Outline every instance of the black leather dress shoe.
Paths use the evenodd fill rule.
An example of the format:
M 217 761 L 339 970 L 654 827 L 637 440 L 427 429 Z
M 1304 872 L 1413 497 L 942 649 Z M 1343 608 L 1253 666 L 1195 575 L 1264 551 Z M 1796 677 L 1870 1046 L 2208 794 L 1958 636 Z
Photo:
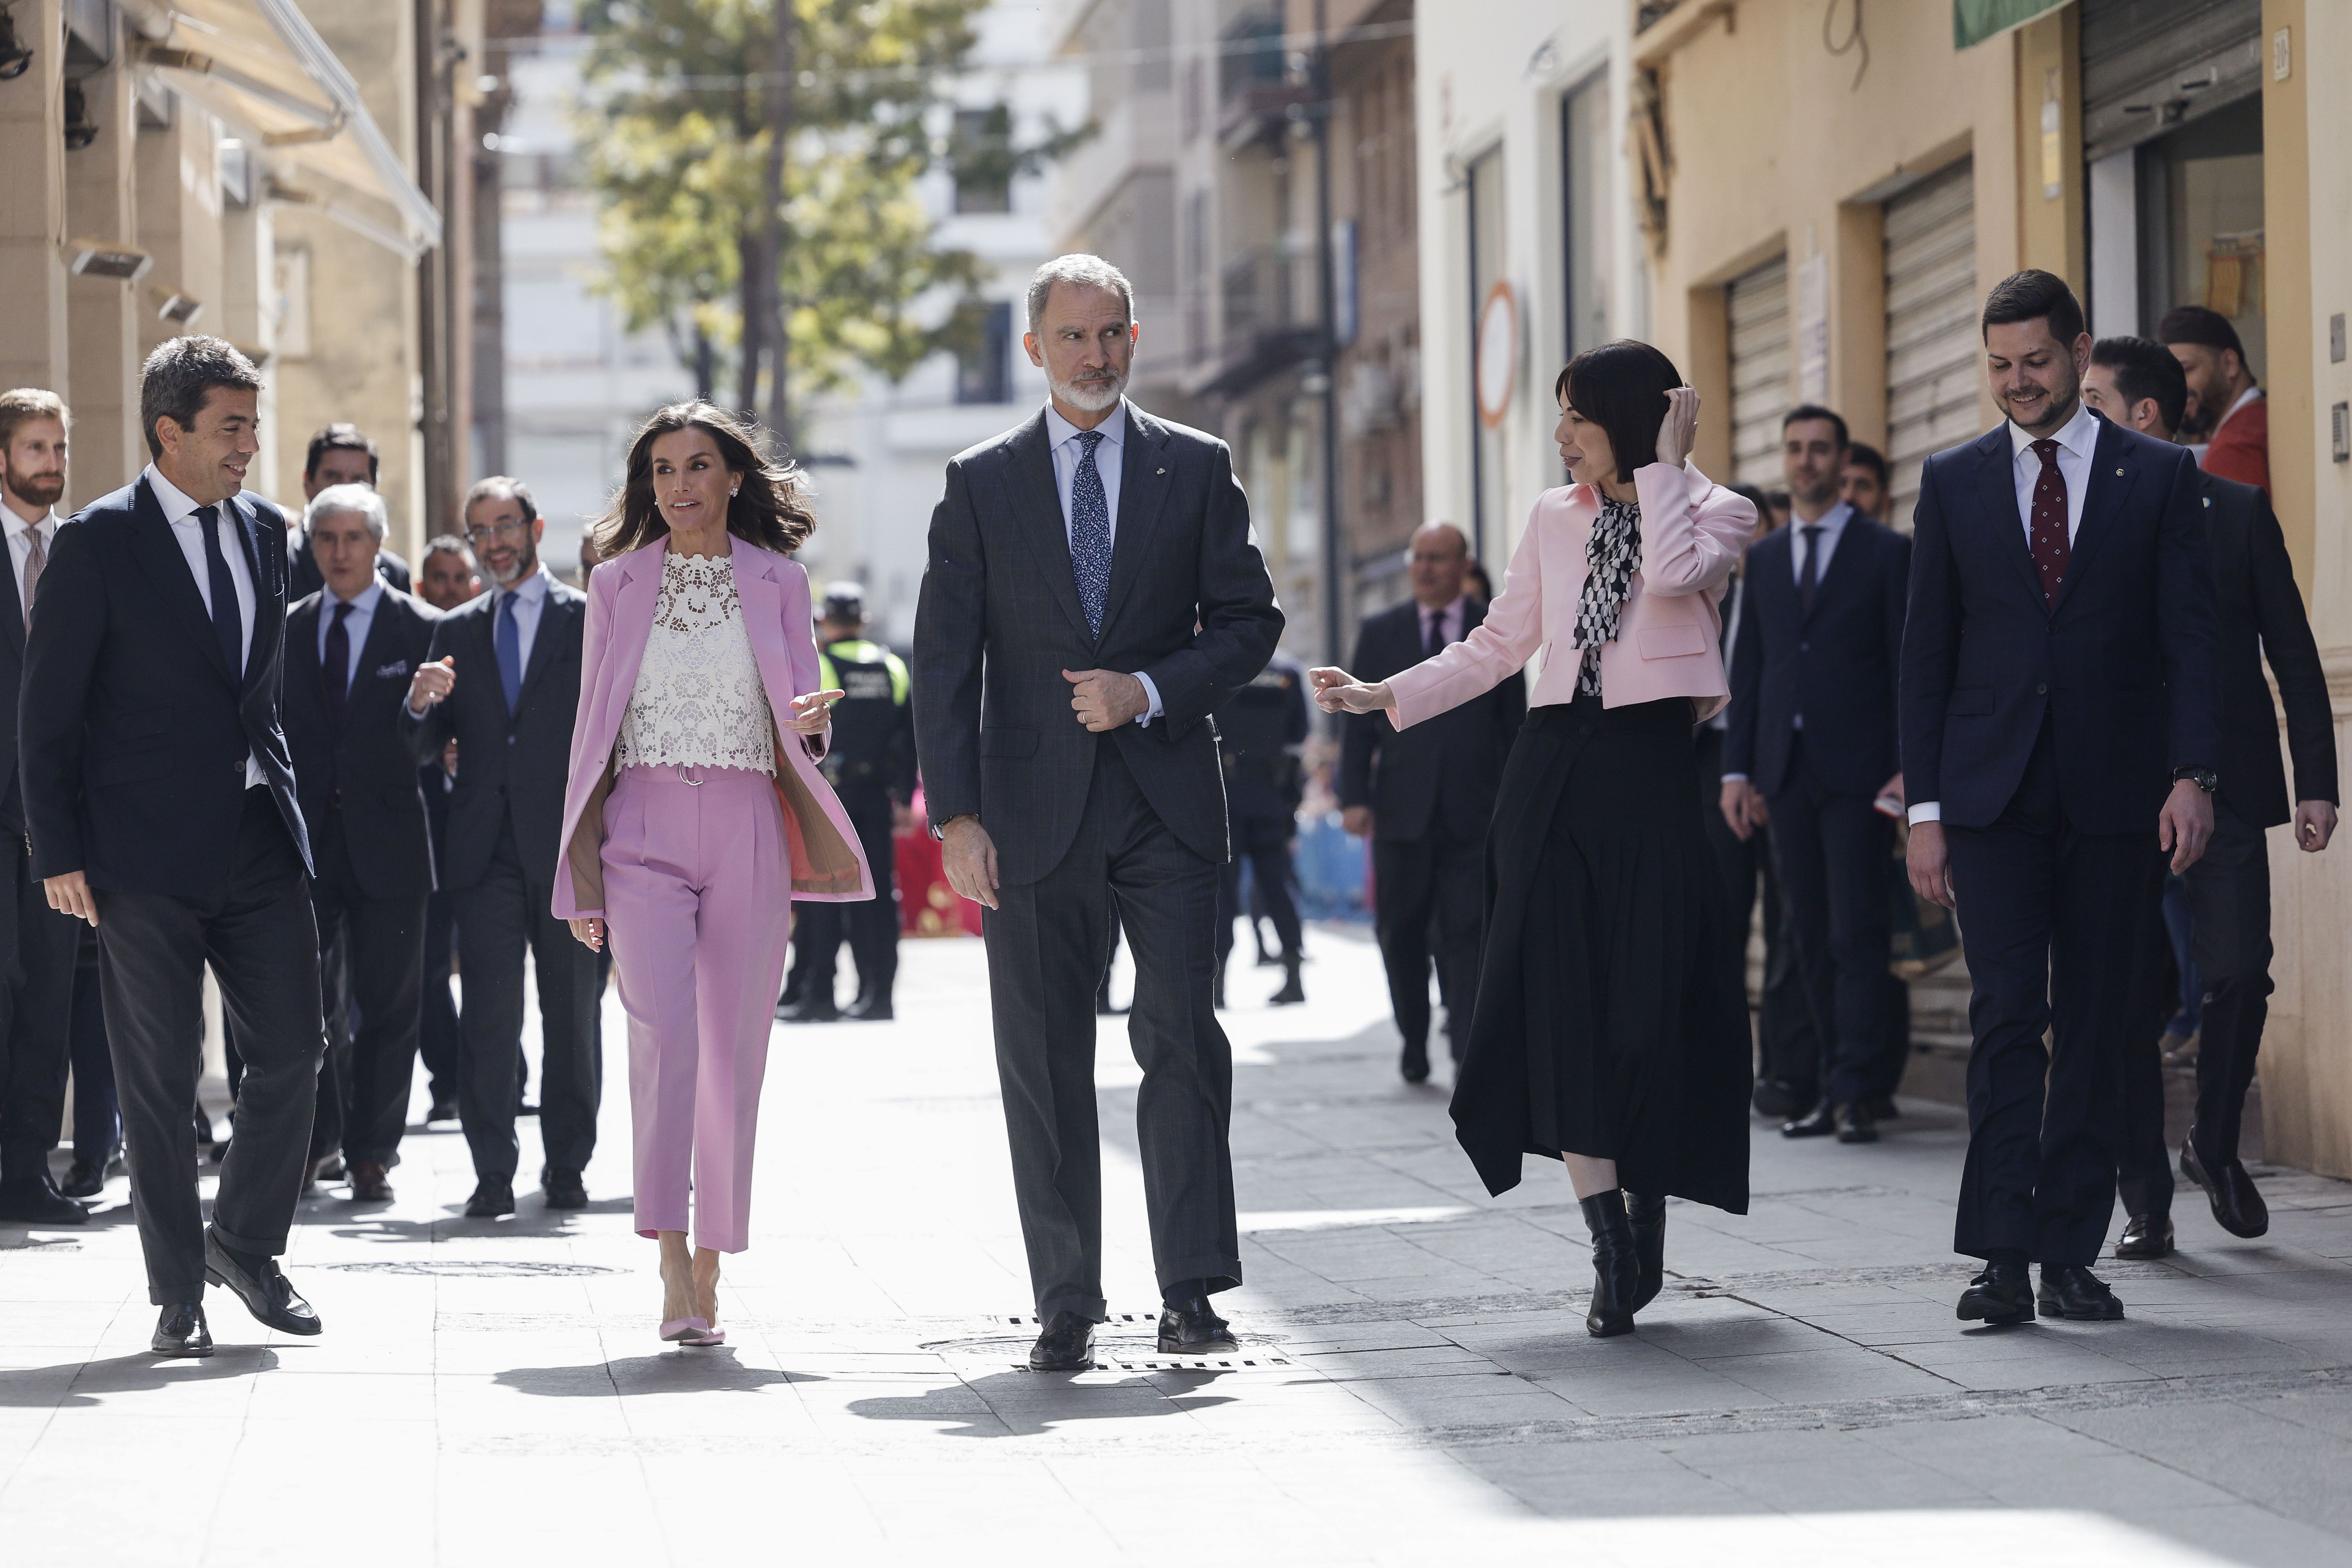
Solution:
M 1281 988 L 1268 998 L 1268 1005 L 1283 1005 L 1303 1004 L 1307 999 L 1303 987 L 1300 964 L 1295 960 L 1286 964 L 1286 979 Z
M 464 1210 L 466 1218 L 490 1218 L 511 1215 L 517 1211 L 510 1180 L 481 1178 Z
M 2209 1166 L 2197 1152 L 2193 1126 L 2180 1151 L 2179 1170 L 2205 1192 L 2216 1221 L 2229 1233 L 2247 1239 L 2266 1234 L 2268 1226 L 2267 1207 L 2252 1178 L 2236 1158 Z
M 457 1103 L 454 1095 L 444 1095 L 436 1092 L 432 1099 L 425 1118 L 427 1123 L 442 1123 L 458 1120 Z
M 1052 1315 L 1031 1350 L 1028 1364 L 1032 1370 L 1042 1372 L 1079 1372 L 1093 1367 L 1093 1341 L 1095 1323 L 1074 1311 L 1063 1310 Z
M 1159 1323 L 1157 1348 L 1160 1354 L 1196 1356 L 1231 1354 L 1240 1347 L 1227 1322 L 1214 1313 L 1207 1295 L 1187 1298 L 1173 1305 L 1164 1306 Z
M 579 1210 L 587 1207 L 588 1199 L 582 1173 L 551 1167 L 541 1176 L 544 1207 L 552 1210 Z
M 826 1023 L 836 1021 L 840 1016 L 832 997 L 820 999 L 809 997 L 779 1005 L 774 1015 L 778 1021 L 788 1023 Z
M 887 996 L 860 996 L 842 1011 L 842 1017 L 851 1021 L 891 1021 L 896 1017 L 892 999 Z
M 1836 1108 L 1830 1101 L 1823 1100 L 1806 1115 L 1784 1124 L 1780 1131 L 1784 1137 L 1794 1139 L 1831 1135 L 1838 1131 Z
M 1963 1321 L 1981 1321 L 1997 1327 L 2031 1321 L 2035 1313 L 2035 1300 L 2029 1268 L 2022 1262 L 2004 1259 L 1989 1262 L 1961 1296 L 1956 1315 Z
M 2036 1300 L 2040 1315 L 2074 1321 L 2121 1321 L 2125 1315 L 2123 1306 L 2106 1285 L 2097 1279 L 2086 1266 L 2042 1266 Z
M 214 1353 L 214 1344 L 201 1303 L 179 1302 L 163 1305 L 150 1346 L 154 1354 L 170 1357 L 208 1357 Z
M 1891 1093 L 1868 1096 L 1862 1103 L 1874 1120 L 1883 1121 L 1896 1120 L 1902 1115 Z
M 1751 1101 L 1756 1113 L 1769 1120 L 1785 1121 L 1801 1116 L 1816 1100 L 1816 1094 L 1804 1087 L 1783 1079 L 1768 1078 L 1758 1080 Z
M 312 1336 L 320 1333 L 323 1326 L 316 1311 L 295 1291 L 273 1258 L 262 1259 L 259 1268 L 250 1267 L 221 1245 L 214 1229 L 208 1226 L 205 1233 L 205 1268 L 206 1281 L 227 1288 L 239 1297 L 254 1318 L 272 1329 L 291 1334 Z
M 0 1180 L 0 1222 L 46 1227 L 86 1225 L 89 1212 L 59 1193 L 45 1168 L 33 1173 Z
M 1865 1106 L 1858 1104 L 1838 1106 L 1834 1112 L 1836 1139 L 1842 1143 L 1865 1143 L 1877 1142 L 1879 1135 L 1875 1120 Z
M 2117 1259 L 2158 1259 L 2170 1255 L 2174 1249 L 2174 1226 L 2168 1215 L 2157 1214 L 2131 1215 L 2113 1253 Z
M 1425 1045 L 1407 1044 L 1403 1048 L 1400 1062 L 1400 1073 L 1407 1084 L 1422 1084 L 1430 1077 L 1431 1066 Z
M 67 1198 L 82 1198 L 96 1197 L 102 1194 L 106 1179 L 104 1164 L 89 1164 L 76 1159 L 69 1172 L 68 1179 L 58 1189 Z

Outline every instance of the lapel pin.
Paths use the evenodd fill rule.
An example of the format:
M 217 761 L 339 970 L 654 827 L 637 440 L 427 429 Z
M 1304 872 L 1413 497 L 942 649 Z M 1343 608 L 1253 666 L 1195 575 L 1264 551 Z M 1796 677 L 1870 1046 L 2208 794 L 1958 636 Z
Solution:
M 1155 469 L 1157 475 L 1164 476 L 1166 469 L 1162 467 Z
M 2125 469 L 2119 467 L 2116 471 L 2116 477 L 2124 477 L 2125 473 Z

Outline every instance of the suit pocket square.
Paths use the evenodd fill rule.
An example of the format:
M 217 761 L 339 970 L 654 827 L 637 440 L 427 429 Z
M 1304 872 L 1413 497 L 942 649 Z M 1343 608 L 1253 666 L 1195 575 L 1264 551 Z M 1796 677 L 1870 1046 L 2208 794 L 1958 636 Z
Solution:
M 410 672 L 410 665 L 406 659 L 397 659 L 378 667 L 374 672 L 374 677 L 378 679 L 394 679 L 407 676 Z
M 1642 629 L 1637 636 L 1640 656 L 1646 659 L 1702 654 L 1706 648 L 1705 635 L 1698 626 L 1691 625 L 1670 625 Z

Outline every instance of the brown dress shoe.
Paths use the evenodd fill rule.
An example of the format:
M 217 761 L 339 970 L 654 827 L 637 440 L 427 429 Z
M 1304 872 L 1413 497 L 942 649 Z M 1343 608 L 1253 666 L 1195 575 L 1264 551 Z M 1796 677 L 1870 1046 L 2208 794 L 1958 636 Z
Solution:
M 2174 1249 L 2174 1227 L 2168 1215 L 2138 1214 L 2131 1215 L 2114 1250 L 2114 1256 L 2120 1259 L 2158 1259 L 2170 1255 Z
M 389 1202 L 395 1195 L 388 1179 L 388 1166 L 385 1163 L 373 1161 L 352 1161 L 349 1166 L 349 1178 L 352 1202 Z

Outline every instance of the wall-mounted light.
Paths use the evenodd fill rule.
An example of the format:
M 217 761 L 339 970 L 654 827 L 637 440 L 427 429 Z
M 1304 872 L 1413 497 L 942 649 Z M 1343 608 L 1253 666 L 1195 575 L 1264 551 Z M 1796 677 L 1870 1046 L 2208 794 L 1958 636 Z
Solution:
M 18 38 L 11 5 L 0 3 L 0 80 L 12 80 L 21 77 L 28 70 L 34 58 L 33 50 L 22 45 Z
M 159 286 L 150 290 L 150 295 L 157 303 L 157 318 L 183 327 L 192 325 L 203 312 L 205 307 L 202 301 L 184 294 Z
M 135 282 L 145 276 L 153 264 L 152 256 L 139 247 L 116 242 L 75 238 L 63 247 L 71 274 Z
M 91 146 L 98 138 L 100 127 L 89 115 L 85 93 L 79 82 L 68 81 L 64 84 L 63 94 L 64 118 L 62 134 L 65 146 L 69 151 L 80 151 Z

